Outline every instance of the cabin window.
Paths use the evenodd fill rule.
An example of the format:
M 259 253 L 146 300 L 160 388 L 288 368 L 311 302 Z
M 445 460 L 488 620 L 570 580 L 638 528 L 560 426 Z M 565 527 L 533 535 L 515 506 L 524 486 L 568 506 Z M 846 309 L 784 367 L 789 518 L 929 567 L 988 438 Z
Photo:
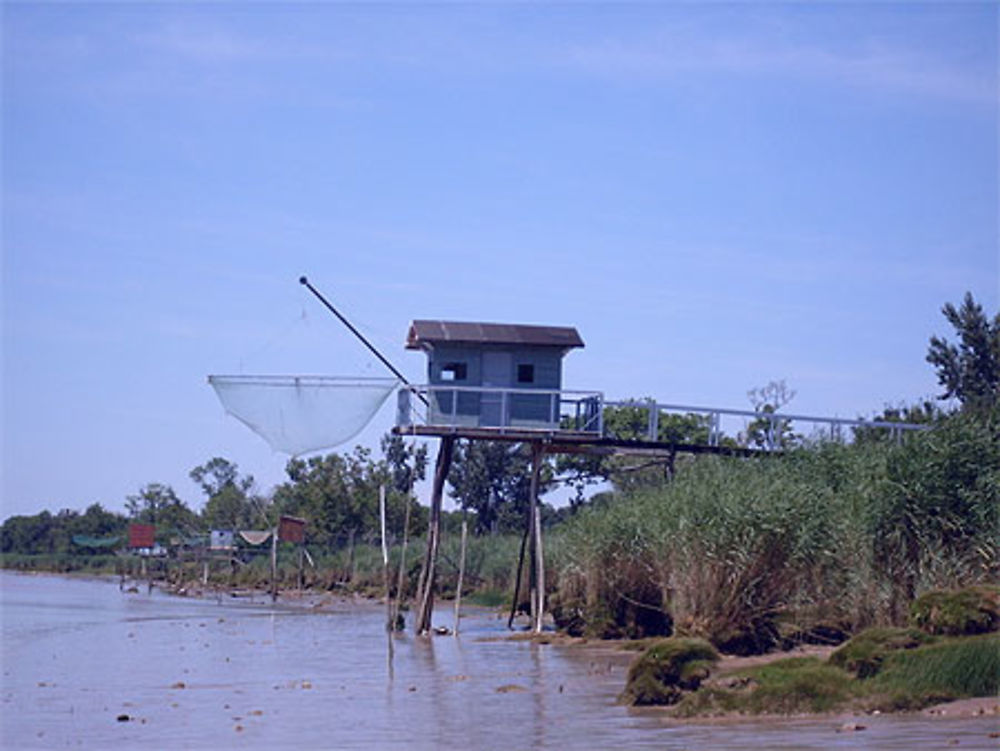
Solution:
M 517 379 L 518 383 L 534 383 L 534 364 L 519 364 L 517 370 Z
M 466 379 L 467 375 L 467 368 L 466 363 L 458 362 L 445 363 L 441 368 L 440 377 L 442 381 L 461 381 Z

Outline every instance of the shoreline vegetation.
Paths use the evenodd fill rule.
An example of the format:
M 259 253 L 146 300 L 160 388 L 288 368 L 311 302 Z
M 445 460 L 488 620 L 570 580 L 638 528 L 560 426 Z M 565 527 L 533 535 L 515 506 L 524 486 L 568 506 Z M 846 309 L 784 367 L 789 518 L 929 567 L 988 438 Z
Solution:
M 928 404 L 886 411 L 885 419 L 926 422 L 931 429 L 898 437 L 883 428 L 858 428 L 852 436 L 795 436 L 790 425 L 777 425 L 785 450 L 778 455 L 743 458 L 713 456 L 679 457 L 666 468 L 653 462 L 623 466 L 618 458 L 576 456 L 546 466 L 539 481 L 548 488 L 560 475 L 582 492 L 569 508 L 544 510 L 546 601 L 558 635 L 542 633 L 540 640 L 613 640 L 640 649 L 621 700 L 634 706 L 659 706 L 677 717 L 729 714 L 916 710 L 944 700 L 997 695 L 1000 653 L 1000 314 L 990 321 L 968 294 L 961 310 L 946 304 L 944 312 L 962 336 L 960 348 L 934 337 L 927 359 L 938 368 L 939 382 L 962 407 L 945 414 Z M 378 462 L 367 449 L 288 462 L 288 481 L 265 500 L 252 493 L 253 480 L 219 457 L 190 472 L 207 496 L 204 512 L 196 515 L 165 486 L 152 485 L 127 501 L 132 521 L 154 523 L 166 546 L 183 537 L 168 530 L 186 529 L 206 537 L 208 529 L 273 529 L 282 513 L 305 519 L 312 566 L 303 568 L 300 548 L 277 542 L 277 588 L 384 597 L 389 579 L 391 597 L 411 598 L 420 574 L 428 514 L 412 494 L 414 480 L 424 478 L 427 451 L 387 435 Z M 510 608 L 513 593 L 529 591 L 516 580 L 527 501 L 529 453 L 493 443 L 460 444 L 448 483 L 463 511 L 446 514 L 436 576 L 437 597 L 454 598 L 461 568 L 458 530 L 467 519 L 474 528 L 465 558 L 462 599 L 466 603 Z M 205 587 L 260 591 L 270 584 L 270 550 L 245 548 L 236 556 L 205 558 L 179 541 L 171 557 L 144 560 L 71 545 L 71 539 L 121 535 L 130 519 L 93 505 L 85 511 L 8 518 L 0 530 L 0 565 L 13 569 L 138 575 L 140 570 L 179 592 Z M 694 415 L 671 421 L 666 414 L 658 425 L 677 443 L 696 442 L 704 427 Z M 379 541 L 379 490 L 386 487 L 391 576 L 386 577 Z M 624 431 L 636 416 L 626 407 L 604 418 Z M 612 488 L 583 500 L 582 488 L 596 478 Z M 730 672 L 734 659 L 767 659 Z M 775 412 L 787 397 L 762 404 L 762 413 Z M 804 647 L 819 652 L 788 657 Z

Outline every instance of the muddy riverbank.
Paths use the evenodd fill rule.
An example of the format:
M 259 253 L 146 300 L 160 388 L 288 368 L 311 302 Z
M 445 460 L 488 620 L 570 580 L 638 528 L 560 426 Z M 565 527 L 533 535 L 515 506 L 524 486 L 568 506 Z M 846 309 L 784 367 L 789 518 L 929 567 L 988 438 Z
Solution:
M 463 617 L 461 635 L 418 639 L 404 633 L 395 639 L 391 671 L 387 659 L 384 609 L 378 602 L 329 597 L 271 604 L 267 598 L 180 598 L 154 592 L 121 593 L 115 581 L 3 574 L 0 605 L 3 633 L 2 744 L 3 748 L 225 748 L 446 748 L 519 749 L 609 748 L 636 749 L 852 748 L 907 749 L 925 747 L 996 748 L 997 718 L 922 714 L 858 718 L 865 730 L 838 732 L 850 718 L 814 717 L 779 720 L 680 722 L 651 711 L 631 710 L 616 703 L 631 655 L 605 643 L 566 645 L 507 638 L 506 619 L 476 608 Z M 436 616 L 440 625 L 452 626 L 452 609 L 447 603 Z

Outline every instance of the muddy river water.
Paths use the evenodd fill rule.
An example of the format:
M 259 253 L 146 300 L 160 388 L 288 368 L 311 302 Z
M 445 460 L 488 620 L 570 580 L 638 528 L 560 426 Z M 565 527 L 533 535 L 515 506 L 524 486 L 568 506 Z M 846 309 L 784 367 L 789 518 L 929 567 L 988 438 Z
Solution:
M 180 598 L 154 592 L 121 593 L 116 582 L 1 573 L 0 612 L 2 619 L 2 691 L 0 745 L 5 749 L 37 748 L 194 749 L 222 748 L 313 749 L 451 748 L 460 749 L 903 749 L 934 748 L 997 749 L 998 717 L 953 719 L 918 716 L 863 717 L 863 732 L 837 732 L 850 718 L 674 724 L 657 713 L 632 712 L 614 702 L 624 682 L 625 659 L 601 650 L 500 640 L 506 624 L 490 612 L 471 609 L 463 615 L 461 637 L 396 638 L 390 676 L 382 607 L 374 604 L 331 601 L 316 608 L 244 600 Z M 451 627 L 452 611 L 444 607 L 435 622 Z

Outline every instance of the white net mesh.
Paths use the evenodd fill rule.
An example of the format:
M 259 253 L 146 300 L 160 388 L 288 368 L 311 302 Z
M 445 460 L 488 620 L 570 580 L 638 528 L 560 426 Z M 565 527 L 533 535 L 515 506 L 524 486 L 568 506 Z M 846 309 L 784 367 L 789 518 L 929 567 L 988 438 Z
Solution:
M 226 411 L 264 438 L 273 449 L 295 456 L 312 451 L 331 448 L 351 439 L 367 425 L 399 383 L 395 378 L 350 378 L 311 376 L 209 376 L 209 381 Z

